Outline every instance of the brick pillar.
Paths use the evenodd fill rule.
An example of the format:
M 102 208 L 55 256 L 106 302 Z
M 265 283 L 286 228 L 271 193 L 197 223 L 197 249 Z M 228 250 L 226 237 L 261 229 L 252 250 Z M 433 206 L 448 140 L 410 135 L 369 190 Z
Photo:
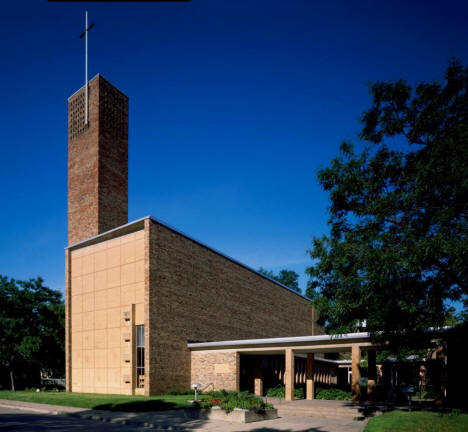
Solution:
M 315 387 L 314 376 L 315 362 L 315 358 L 314 353 L 307 353 L 306 376 L 306 399 L 309 400 L 315 399 Z
M 361 350 L 360 346 L 354 345 L 352 347 L 352 383 L 351 387 L 352 395 L 352 399 L 353 403 L 360 403 L 360 385 L 361 371 L 360 366 L 361 354 Z
M 294 351 L 291 349 L 286 349 L 285 352 L 285 400 L 290 401 L 294 399 L 294 380 L 295 376 L 294 363 Z
M 367 389 L 368 393 L 368 401 L 375 402 L 376 396 L 375 392 L 376 390 L 376 381 L 377 377 L 376 360 L 376 350 L 368 350 L 368 385 Z
M 236 391 L 240 391 L 240 353 L 238 352 L 236 352 L 235 360 L 236 364 L 236 372 L 235 389 Z

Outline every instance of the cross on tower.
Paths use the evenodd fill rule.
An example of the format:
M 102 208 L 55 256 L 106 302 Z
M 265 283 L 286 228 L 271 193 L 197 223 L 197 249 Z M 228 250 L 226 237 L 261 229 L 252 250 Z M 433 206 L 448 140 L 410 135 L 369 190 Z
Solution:
M 89 124 L 88 123 L 88 33 L 94 26 L 94 22 L 88 26 L 88 11 L 86 11 L 85 17 L 85 28 L 84 32 L 80 34 L 79 38 L 81 39 L 85 36 L 85 125 Z

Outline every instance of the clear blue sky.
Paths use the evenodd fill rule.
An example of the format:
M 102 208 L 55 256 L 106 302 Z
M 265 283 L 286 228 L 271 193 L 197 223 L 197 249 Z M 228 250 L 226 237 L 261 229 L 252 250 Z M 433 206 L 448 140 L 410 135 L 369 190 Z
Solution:
M 357 139 L 359 114 L 370 105 L 367 82 L 405 78 L 410 82 L 441 78 L 451 54 L 468 63 L 467 2 L 463 1 L 244 1 L 194 0 L 190 3 L 53 3 L 20 0 L 3 2 L 0 30 L 1 51 L 0 110 L 1 211 L 0 216 L 0 273 L 16 278 L 43 276 L 50 287 L 63 290 L 66 216 L 67 97 L 84 84 L 84 44 L 78 37 L 84 26 L 84 12 L 87 8 L 96 27 L 90 32 L 90 76 L 100 73 L 130 97 L 129 168 L 129 221 L 150 214 L 253 267 L 273 269 L 290 268 L 300 273 L 302 289 L 307 281 L 302 272 L 309 263 L 306 253 L 313 236 L 327 232 L 327 197 L 316 182 L 316 172 L 336 155 L 342 139 Z

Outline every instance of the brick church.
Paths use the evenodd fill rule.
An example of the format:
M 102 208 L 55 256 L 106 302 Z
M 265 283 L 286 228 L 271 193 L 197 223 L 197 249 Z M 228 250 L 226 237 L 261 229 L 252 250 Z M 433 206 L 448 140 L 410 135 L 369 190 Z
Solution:
M 239 354 L 228 347 L 216 355 L 210 349 L 206 352 L 196 348 L 197 343 L 217 344 L 221 341 L 267 338 L 312 337 L 321 331 L 313 324 L 313 311 L 307 299 L 248 267 L 152 217 L 146 217 L 128 222 L 128 97 L 98 74 L 89 83 L 89 122 L 85 121 L 85 86 L 68 99 L 68 246 L 65 251 L 66 265 L 66 385 L 68 391 L 80 392 L 154 395 L 175 388 L 188 388 L 194 380 L 216 382 L 213 386 L 240 389 Z

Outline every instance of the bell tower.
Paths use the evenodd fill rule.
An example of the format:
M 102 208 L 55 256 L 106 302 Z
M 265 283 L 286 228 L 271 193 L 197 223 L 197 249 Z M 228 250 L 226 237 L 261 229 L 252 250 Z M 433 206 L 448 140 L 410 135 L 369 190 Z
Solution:
M 88 82 L 88 122 L 85 118 L 86 86 L 82 87 L 68 99 L 68 246 L 127 223 L 128 219 L 128 97 L 121 92 L 101 76 L 97 75 Z

